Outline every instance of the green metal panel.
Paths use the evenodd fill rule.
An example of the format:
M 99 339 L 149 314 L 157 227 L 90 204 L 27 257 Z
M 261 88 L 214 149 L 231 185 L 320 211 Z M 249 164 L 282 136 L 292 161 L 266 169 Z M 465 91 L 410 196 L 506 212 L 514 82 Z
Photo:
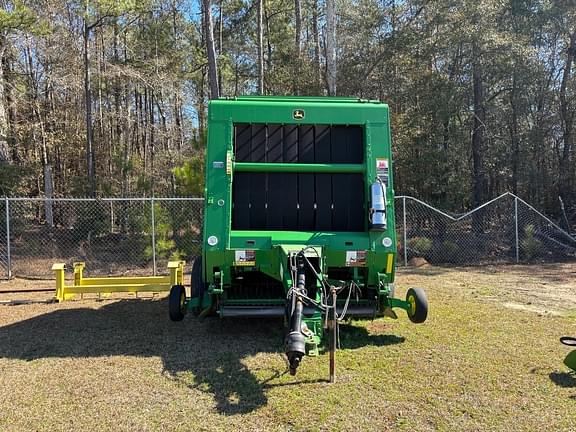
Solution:
M 205 279 L 209 282 L 214 282 L 214 270 L 219 269 L 226 285 L 228 271 L 233 264 L 235 250 L 249 249 L 256 250 L 256 261 L 261 271 L 274 277 L 282 278 L 275 246 L 289 244 L 322 246 L 325 266 L 346 266 L 346 251 L 366 250 L 366 265 L 369 269 L 367 285 L 378 286 L 378 273 L 387 275 L 382 282 L 392 282 L 394 278 L 394 266 L 389 267 L 390 253 L 394 264 L 396 248 L 390 130 L 387 105 L 376 101 L 367 101 L 349 98 L 273 97 L 240 97 L 210 101 L 209 107 L 208 140 L 206 162 L 206 201 L 204 225 Z M 376 179 L 377 174 L 376 165 L 377 159 L 387 159 L 389 172 L 388 186 L 386 190 L 387 202 L 387 227 L 386 231 L 340 232 L 256 231 L 231 231 L 232 201 L 232 186 L 235 171 L 361 173 L 365 174 L 365 209 L 370 207 L 370 186 Z M 233 158 L 234 123 L 307 124 L 336 125 L 359 125 L 363 127 L 365 155 L 363 164 L 332 164 L 234 163 Z M 217 237 L 217 245 L 208 245 L 209 237 Z M 392 239 L 388 248 L 381 243 L 385 237 Z M 366 228 L 368 225 L 368 214 L 366 214 Z

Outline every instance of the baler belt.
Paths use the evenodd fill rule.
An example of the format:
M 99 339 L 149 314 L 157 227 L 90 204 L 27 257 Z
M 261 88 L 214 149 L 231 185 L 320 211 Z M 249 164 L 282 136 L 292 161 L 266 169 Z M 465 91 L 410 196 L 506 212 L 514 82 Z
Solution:
M 239 172 L 234 174 L 232 228 L 236 230 L 280 230 L 315 231 L 363 231 L 365 215 L 364 202 L 364 179 L 362 174 L 288 173 L 263 173 Z
M 363 231 L 365 218 L 364 199 L 365 188 L 363 174 L 325 173 L 291 173 L 235 172 L 233 183 L 233 229 L 242 230 L 358 231 Z M 364 158 L 363 131 L 362 126 L 326 125 L 235 124 L 234 145 L 236 162 L 278 163 L 361 164 Z
M 350 126 L 342 125 L 290 125 L 268 124 L 234 124 L 234 154 L 236 162 L 283 163 L 332 163 L 361 164 L 364 160 L 364 151 L 363 128 L 357 125 Z

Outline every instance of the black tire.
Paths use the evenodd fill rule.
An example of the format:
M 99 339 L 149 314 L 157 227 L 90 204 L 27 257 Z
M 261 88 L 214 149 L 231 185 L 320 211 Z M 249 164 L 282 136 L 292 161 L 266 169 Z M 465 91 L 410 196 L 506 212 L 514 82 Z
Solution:
M 173 285 L 170 291 L 169 298 L 169 316 L 172 321 L 182 321 L 185 315 L 186 309 L 186 294 L 184 286 L 180 285 Z
M 560 342 L 565 345 L 569 346 L 573 346 L 576 347 L 576 338 L 567 336 L 564 336 L 560 338 Z
M 422 288 L 410 288 L 406 295 L 406 300 L 411 306 L 407 312 L 410 320 L 414 323 L 422 323 L 427 320 L 428 310 L 428 303 L 426 295 Z
M 196 257 L 193 263 L 191 274 L 191 298 L 196 298 L 203 299 L 206 289 L 206 285 L 202 277 L 202 257 Z M 201 311 L 201 305 L 193 310 L 198 315 Z

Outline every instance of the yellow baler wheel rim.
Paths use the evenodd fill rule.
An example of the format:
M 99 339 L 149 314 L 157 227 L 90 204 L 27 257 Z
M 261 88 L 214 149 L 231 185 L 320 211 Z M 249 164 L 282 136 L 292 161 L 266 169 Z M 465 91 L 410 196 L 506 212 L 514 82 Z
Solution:
M 411 294 L 408 298 L 408 302 L 410 305 L 410 309 L 408 312 L 410 316 L 414 316 L 416 311 L 416 301 L 414 296 L 412 295 Z

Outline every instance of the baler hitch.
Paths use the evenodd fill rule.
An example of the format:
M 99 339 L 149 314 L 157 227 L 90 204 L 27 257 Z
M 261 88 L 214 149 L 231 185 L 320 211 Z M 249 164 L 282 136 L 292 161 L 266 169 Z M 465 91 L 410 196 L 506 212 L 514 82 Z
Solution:
M 324 328 L 330 331 L 330 382 L 335 382 L 335 353 L 337 345 L 338 323 L 339 317 L 337 311 L 337 293 L 345 288 L 330 286 L 331 305 L 327 303 L 328 290 L 322 293 L 319 303 L 308 297 L 306 286 L 306 277 L 305 270 L 307 265 L 324 286 L 327 282 L 319 275 L 305 255 L 306 248 L 296 254 L 293 261 L 291 260 L 292 273 L 296 275 L 296 285 L 290 289 L 287 300 L 290 305 L 290 312 L 289 317 L 290 328 L 285 340 L 285 350 L 289 365 L 290 374 L 294 376 L 306 352 L 306 339 L 312 334 L 303 319 L 304 304 L 324 312 Z M 350 284 L 349 289 L 349 296 L 340 318 L 344 317 L 353 288 Z
M 292 304 L 290 318 L 290 329 L 285 341 L 285 349 L 288 360 L 291 375 L 295 375 L 298 367 L 305 353 L 305 337 L 302 331 L 303 297 L 305 294 L 305 267 L 303 253 L 297 254 L 297 278 L 296 289 L 292 291 L 291 300 L 292 298 Z

